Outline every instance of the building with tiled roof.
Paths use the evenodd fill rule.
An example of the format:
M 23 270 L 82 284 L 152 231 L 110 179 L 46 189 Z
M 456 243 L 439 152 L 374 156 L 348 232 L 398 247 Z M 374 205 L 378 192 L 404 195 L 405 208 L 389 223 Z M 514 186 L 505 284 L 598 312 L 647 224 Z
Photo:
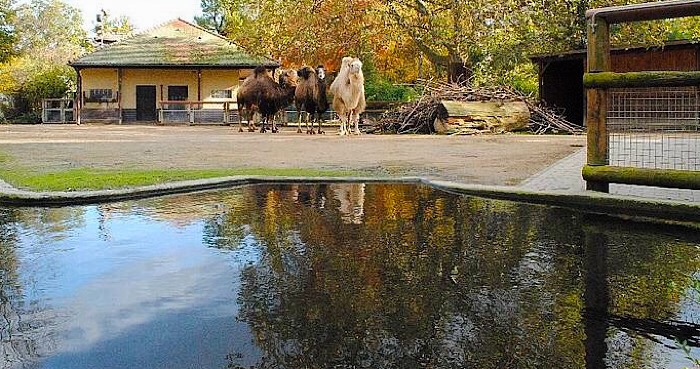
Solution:
M 191 111 L 210 108 L 208 114 L 198 113 L 200 118 L 205 115 L 207 120 L 226 122 L 227 103 L 235 101 L 235 91 L 239 84 L 256 66 L 263 65 L 272 69 L 280 67 L 278 62 L 268 58 L 253 56 L 231 41 L 179 18 L 145 32 L 102 48 L 69 63 L 78 72 L 78 95 L 76 101 L 79 121 L 149 122 L 174 120 L 193 123 L 195 114 Z

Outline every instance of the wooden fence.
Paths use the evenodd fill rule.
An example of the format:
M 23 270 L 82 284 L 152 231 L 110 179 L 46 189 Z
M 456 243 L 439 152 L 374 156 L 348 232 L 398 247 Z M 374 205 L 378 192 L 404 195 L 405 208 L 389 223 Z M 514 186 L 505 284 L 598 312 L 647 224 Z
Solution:
M 57 123 L 61 124 L 66 123 L 76 123 L 75 106 L 73 99 L 57 98 L 51 98 L 42 100 L 42 123 Z
M 700 186 L 700 160 L 698 156 L 700 138 L 696 88 L 700 85 L 700 72 L 647 71 L 643 72 L 611 73 L 610 56 L 610 25 L 630 22 L 656 20 L 700 15 L 700 1 L 678 0 L 602 8 L 587 11 L 588 39 L 587 72 L 584 77 L 587 101 L 586 111 L 587 137 L 587 164 L 582 171 L 589 190 L 609 192 L 609 183 L 631 184 L 699 190 Z M 611 165 L 611 158 L 620 155 L 636 158 Z M 611 155 L 611 145 L 620 152 Z M 613 128 L 608 122 L 613 121 Z

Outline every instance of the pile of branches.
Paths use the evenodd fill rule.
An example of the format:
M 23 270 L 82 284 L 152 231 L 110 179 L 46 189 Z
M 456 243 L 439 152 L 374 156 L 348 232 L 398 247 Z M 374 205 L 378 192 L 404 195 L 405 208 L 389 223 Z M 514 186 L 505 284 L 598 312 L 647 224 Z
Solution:
M 396 133 L 400 134 L 415 133 L 435 133 L 434 122 L 439 117 L 442 107 L 441 101 L 447 100 L 458 101 L 522 101 L 527 104 L 531 117 L 527 128 L 536 134 L 555 133 L 583 134 L 583 127 L 577 125 L 567 121 L 558 111 L 540 104 L 533 103 L 527 96 L 509 87 L 476 87 L 432 81 L 420 80 L 417 86 L 424 91 L 420 98 L 414 102 L 403 105 L 384 114 L 380 120 L 367 131 L 371 133 Z M 482 132 L 475 129 L 468 132 L 472 134 Z

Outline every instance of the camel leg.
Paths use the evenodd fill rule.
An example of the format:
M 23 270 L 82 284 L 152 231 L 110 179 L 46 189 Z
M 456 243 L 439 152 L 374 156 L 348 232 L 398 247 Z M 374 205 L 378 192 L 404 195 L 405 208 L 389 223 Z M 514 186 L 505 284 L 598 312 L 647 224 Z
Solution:
M 271 133 L 278 133 L 278 129 L 276 123 L 276 115 L 273 115 L 272 119 L 271 128 Z M 281 117 L 280 118 L 281 120 Z
M 260 133 L 266 133 L 266 123 L 267 117 L 265 116 L 263 116 L 261 120 L 261 126 Z
M 242 110 L 240 106 L 238 108 L 238 112 L 239 128 L 239 132 L 243 132 L 242 123 Z
M 313 126 L 312 113 L 307 112 L 306 121 L 306 123 L 307 133 L 312 135 L 315 134 L 314 128 Z
M 321 113 L 317 113 L 316 122 L 317 120 L 318 128 L 318 134 L 324 134 L 325 132 L 323 131 L 321 127 L 322 119 Z
M 248 132 L 254 132 L 255 130 L 255 124 L 254 120 L 255 116 L 255 112 L 251 112 L 248 116 Z
M 298 128 L 297 133 L 302 133 L 301 125 L 302 123 L 302 117 L 303 111 L 299 110 L 299 108 L 297 108 L 298 118 Z
M 254 121 L 256 113 L 254 112 L 256 111 L 252 111 L 248 113 L 248 132 L 255 132 L 255 121 Z
M 356 135 L 360 135 L 361 133 L 359 129 L 359 114 L 357 113 L 353 110 L 353 116 L 352 120 L 354 121 L 354 134 Z
M 340 122 L 340 125 L 338 134 L 341 135 L 341 136 L 346 134 L 346 130 L 345 126 L 346 124 L 345 120 L 347 119 L 347 115 L 345 113 L 341 113 L 339 114 L 338 114 Z

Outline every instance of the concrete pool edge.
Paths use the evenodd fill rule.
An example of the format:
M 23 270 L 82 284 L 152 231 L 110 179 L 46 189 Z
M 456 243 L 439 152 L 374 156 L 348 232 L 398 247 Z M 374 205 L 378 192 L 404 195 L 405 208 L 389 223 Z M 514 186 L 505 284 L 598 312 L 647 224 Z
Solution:
M 636 218 L 644 218 L 686 223 L 694 223 L 700 226 L 700 204 L 680 202 L 681 201 L 651 199 L 627 196 L 613 195 L 589 191 L 578 193 L 562 191 L 536 191 L 515 187 L 499 186 L 469 185 L 451 182 L 432 180 L 425 180 L 424 183 L 434 188 L 450 192 L 494 199 L 522 202 L 532 204 L 554 206 L 578 210 L 584 212 Z
M 660 200 L 630 197 L 590 192 L 579 193 L 552 191 L 534 191 L 512 186 L 474 185 L 415 177 L 300 177 L 236 176 L 228 177 L 174 182 L 141 187 L 113 190 L 57 192 L 34 192 L 0 186 L 0 206 L 68 206 L 138 199 L 159 196 L 229 188 L 246 185 L 284 183 L 400 183 L 421 184 L 449 192 L 488 198 L 563 207 L 587 212 L 635 217 L 653 218 L 681 222 L 700 223 L 700 205 L 669 200 Z

